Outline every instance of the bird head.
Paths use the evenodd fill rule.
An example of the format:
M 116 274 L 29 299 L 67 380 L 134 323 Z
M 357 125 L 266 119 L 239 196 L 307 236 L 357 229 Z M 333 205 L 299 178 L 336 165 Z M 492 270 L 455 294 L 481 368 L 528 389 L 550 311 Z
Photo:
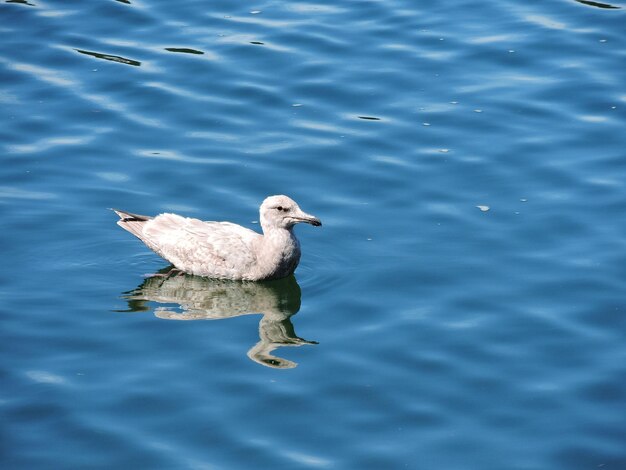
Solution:
M 284 195 L 277 195 L 266 198 L 263 202 L 260 208 L 260 219 L 263 229 L 270 228 L 279 228 L 290 229 L 296 224 L 301 222 L 308 223 L 314 226 L 321 226 L 322 224 L 319 219 L 302 211 L 296 202 Z

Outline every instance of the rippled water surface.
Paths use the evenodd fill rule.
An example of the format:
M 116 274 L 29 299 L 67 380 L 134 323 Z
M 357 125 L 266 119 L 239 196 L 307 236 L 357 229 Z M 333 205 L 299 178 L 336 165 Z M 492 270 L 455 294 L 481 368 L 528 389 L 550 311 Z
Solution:
M 3 268 L 0 274 L 0 467 L 5 468 L 87 468 L 586 469 L 626 469 L 626 2 L 549 1 L 262 1 L 258 2 L 130 0 L 4 0 L 0 5 L 0 159 L 0 210 Z M 258 206 L 266 195 L 288 194 L 324 222 L 324 227 L 298 226 L 304 256 L 294 278 L 260 284 L 229 283 L 185 276 L 157 276 L 169 265 L 116 225 L 110 206 L 147 214 L 171 211 L 203 219 L 230 220 L 258 230 Z

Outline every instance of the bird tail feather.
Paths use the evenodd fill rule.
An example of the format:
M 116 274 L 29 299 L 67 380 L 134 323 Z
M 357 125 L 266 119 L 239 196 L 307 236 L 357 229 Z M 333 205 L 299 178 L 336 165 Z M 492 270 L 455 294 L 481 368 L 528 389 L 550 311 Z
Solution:
M 148 221 L 152 219 L 152 217 L 136 214 L 116 209 L 112 209 L 121 219 L 117 221 L 117 225 L 128 231 L 137 237 L 142 239 L 143 224 Z

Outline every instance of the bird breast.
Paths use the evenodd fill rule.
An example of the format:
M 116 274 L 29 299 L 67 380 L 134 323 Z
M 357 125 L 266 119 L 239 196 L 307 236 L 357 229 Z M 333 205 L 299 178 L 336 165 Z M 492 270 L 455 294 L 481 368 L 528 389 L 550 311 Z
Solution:
M 282 230 L 278 231 L 273 231 L 269 234 L 265 234 L 262 241 L 263 245 L 260 251 L 261 255 L 259 261 L 259 266 L 264 266 L 264 272 L 259 274 L 264 278 L 275 278 L 284 277 L 292 274 L 295 270 L 299 262 L 301 254 L 299 242 L 290 230 Z

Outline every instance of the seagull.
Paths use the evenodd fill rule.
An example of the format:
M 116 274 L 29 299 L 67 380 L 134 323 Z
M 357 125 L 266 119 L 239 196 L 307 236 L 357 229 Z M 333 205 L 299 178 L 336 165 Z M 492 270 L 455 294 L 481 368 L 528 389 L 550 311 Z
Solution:
M 298 265 L 301 255 L 300 244 L 293 232 L 293 226 L 302 222 L 317 226 L 323 225 L 319 219 L 302 211 L 296 202 L 284 195 L 274 195 L 266 198 L 260 206 L 260 223 L 263 231 L 263 235 L 239 225 L 228 222 L 203 221 L 170 213 L 164 213 L 153 217 L 140 215 L 113 209 L 120 218 L 117 224 L 137 237 L 151 249 L 184 273 L 219 279 L 258 281 L 283 278 L 292 274 Z

